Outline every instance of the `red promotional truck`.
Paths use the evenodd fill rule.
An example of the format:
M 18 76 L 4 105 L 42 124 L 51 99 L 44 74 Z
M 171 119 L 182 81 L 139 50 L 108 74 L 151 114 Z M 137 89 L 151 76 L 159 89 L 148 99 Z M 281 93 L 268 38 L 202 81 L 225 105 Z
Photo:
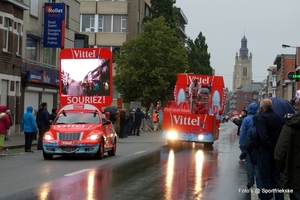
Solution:
M 174 146 L 182 145 L 183 142 L 194 142 L 201 143 L 210 148 L 216 139 L 217 140 L 219 136 L 220 122 L 222 114 L 223 113 L 226 101 L 226 94 L 223 76 L 200 75 L 192 74 L 178 74 L 176 84 L 174 90 L 174 100 L 169 101 L 163 111 L 162 133 L 163 137 L 167 139 L 168 146 Z M 189 88 L 196 78 L 201 86 L 200 95 L 194 97 L 190 95 Z M 199 114 L 195 112 L 196 108 L 199 104 L 204 105 L 207 112 L 205 113 Z

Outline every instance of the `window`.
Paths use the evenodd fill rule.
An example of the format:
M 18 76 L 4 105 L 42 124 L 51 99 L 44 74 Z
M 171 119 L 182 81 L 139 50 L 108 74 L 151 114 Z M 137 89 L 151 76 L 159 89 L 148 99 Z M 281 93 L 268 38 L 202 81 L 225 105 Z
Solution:
M 81 26 L 82 32 L 94 32 L 95 30 L 95 15 L 82 15 L 81 18 L 82 16 L 81 22 Z
M 39 6 L 39 0 L 30 0 L 30 15 L 35 17 L 38 18 Z
M 43 51 L 43 63 L 51 65 L 56 65 L 56 49 L 54 48 L 44 48 Z
M 17 44 L 16 49 L 16 53 L 17 55 L 21 55 L 21 42 L 22 44 L 21 37 L 22 29 L 22 25 L 21 23 L 17 23 L 17 39 L 16 46 Z
M 247 76 L 247 68 L 245 66 L 243 69 L 243 76 Z
M 32 60 L 37 61 L 37 41 L 35 39 L 28 37 L 27 36 L 26 45 L 26 53 L 25 58 L 28 59 Z
M 104 17 L 103 15 L 99 15 L 98 18 L 98 32 L 103 32 L 103 25 L 104 21 L 103 23 Z
M 4 18 L 4 22 L 3 37 L 3 51 L 8 51 L 9 37 L 9 25 L 10 19 L 8 18 Z
M 126 32 L 126 16 L 121 16 L 121 31 L 122 33 Z
M 112 28 L 111 25 L 112 27 L 111 21 L 112 23 L 112 15 L 104 15 L 103 18 L 103 32 L 112 32 Z
M 70 12 L 70 8 L 69 5 L 66 5 L 66 10 L 65 15 L 66 13 L 65 19 L 65 21 L 66 25 L 65 23 L 66 28 L 69 28 Z

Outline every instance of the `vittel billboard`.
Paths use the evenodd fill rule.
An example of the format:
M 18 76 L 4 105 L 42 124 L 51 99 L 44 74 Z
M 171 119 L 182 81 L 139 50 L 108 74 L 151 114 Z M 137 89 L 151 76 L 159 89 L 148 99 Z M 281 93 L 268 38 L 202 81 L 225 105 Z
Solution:
M 68 49 L 63 49 L 60 54 L 60 104 L 63 106 L 70 104 L 91 104 L 99 108 L 111 105 L 113 92 L 112 91 L 112 54 L 110 49 L 104 48 L 72 48 Z

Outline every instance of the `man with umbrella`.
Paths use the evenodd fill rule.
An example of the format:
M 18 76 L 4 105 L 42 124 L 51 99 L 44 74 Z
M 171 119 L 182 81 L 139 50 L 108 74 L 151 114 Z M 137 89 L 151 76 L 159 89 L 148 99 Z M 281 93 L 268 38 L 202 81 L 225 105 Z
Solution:
M 110 113 L 110 117 L 109 120 L 113 123 L 111 124 L 115 124 L 116 120 L 117 122 L 116 113 L 118 112 L 118 108 L 115 106 L 108 106 L 110 107 L 106 107 L 104 110 L 105 112 L 109 112 Z
M 289 117 L 287 117 L 284 125 L 279 136 L 278 142 L 277 142 L 274 154 L 274 158 L 277 166 L 279 170 L 282 174 L 281 179 L 281 186 L 285 189 L 291 189 L 294 191 L 290 195 L 290 199 L 293 200 L 300 199 L 300 167 L 299 169 L 300 157 L 299 151 L 300 145 L 300 112 L 299 112 Z M 295 97 L 295 106 L 300 110 L 300 90 L 297 90 Z

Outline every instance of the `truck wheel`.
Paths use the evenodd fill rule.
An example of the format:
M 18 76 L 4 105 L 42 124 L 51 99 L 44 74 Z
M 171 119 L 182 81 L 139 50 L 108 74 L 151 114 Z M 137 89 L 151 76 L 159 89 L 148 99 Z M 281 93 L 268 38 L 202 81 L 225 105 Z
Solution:
M 111 150 L 109 152 L 108 150 L 108 155 L 111 156 L 115 156 L 116 154 L 116 149 L 117 143 L 116 145 L 117 141 L 116 138 L 115 138 L 113 146 Z
M 47 154 L 43 149 L 43 156 L 45 160 L 51 160 L 53 158 L 53 154 Z
M 104 142 L 103 138 L 101 138 L 99 146 L 99 148 L 96 154 L 94 154 L 94 158 L 97 159 L 103 159 L 104 157 Z

